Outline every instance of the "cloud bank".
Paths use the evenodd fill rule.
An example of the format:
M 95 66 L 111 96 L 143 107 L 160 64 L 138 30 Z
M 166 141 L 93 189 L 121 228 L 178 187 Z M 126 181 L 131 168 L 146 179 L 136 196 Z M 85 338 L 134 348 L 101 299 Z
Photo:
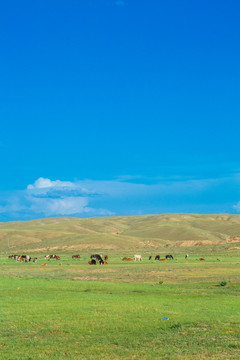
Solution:
M 235 201 L 239 186 L 239 175 L 232 178 L 191 180 L 178 178 L 174 179 L 145 179 L 134 176 L 121 176 L 117 179 L 105 181 L 90 180 L 72 181 L 53 180 L 41 177 L 32 184 L 28 184 L 23 190 L 6 193 L 0 193 L 0 221 L 33 219 L 42 217 L 65 216 L 92 217 L 92 216 L 133 215 L 181 212 L 190 213 L 240 213 L 240 202 Z
M 40 177 L 33 184 L 29 184 L 25 190 L 14 192 L 1 197 L 0 206 L 0 214 L 4 214 L 16 218 L 30 218 L 54 216 L 75 216 L 79 215 L 90 214 L 89 216 L 108 215 L 112 215 L 112 212 L 106 209 L 98 208 L 93 209 L 89 205 L 90 198 L 95 195 L 100 195 L 93 191 L 86 188 L 79 183 L 58 180 L 52 181 L 49 179 Z

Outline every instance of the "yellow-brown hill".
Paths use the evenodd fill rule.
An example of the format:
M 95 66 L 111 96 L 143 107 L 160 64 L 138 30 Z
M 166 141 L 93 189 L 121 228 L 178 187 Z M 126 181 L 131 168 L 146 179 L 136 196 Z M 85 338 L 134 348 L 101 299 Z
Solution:
M 121 217 L 103 217 L 82 219 L 70 217 L 49 218 L 30 221 L 23 221 L 0 223 L 0 250 L 2 254 L 7 253 L 13 253 L 21 251 L 41 253 L 50 252 L 76 252 L 101 251 L 106 250 L 114 252 L 123 252 L 140 250 L 146 253 L 154 253 L 163 248 L 170 247 L 172 252 L 175 247 L 184 251 L 191 247 L 205 246 L 206 248 L 213 247 L 217 245 L 223 249 L 235 248 L 236 250 L 240 249 L 240 230 L 240 215 L 226 215 L 168 214 L 161 215 L 152 215 Z

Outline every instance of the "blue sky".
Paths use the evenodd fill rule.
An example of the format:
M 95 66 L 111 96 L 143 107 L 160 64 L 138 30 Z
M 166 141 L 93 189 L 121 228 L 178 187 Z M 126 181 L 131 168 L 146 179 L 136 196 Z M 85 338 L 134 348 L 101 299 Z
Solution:
M 1 125 L 0 138 L 1 170 L 0 193 L 0 221 L 25 220 L 51 216 L 100 216 L 154 214 L 169 212 L 208 213 L 240 213 L 240 161 L 239 157 L 240 73 L 240 27 L 239 23 L 240 5 L 238 1 L 122 0 L 16 1 L 11 0 L 0 3 L 0 79 L 0 113 Z

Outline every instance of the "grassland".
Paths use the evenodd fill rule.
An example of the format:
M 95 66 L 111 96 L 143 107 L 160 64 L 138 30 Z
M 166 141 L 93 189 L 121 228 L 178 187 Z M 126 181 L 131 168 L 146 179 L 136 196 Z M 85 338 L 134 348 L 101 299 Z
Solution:
M 0 302 L 1 307 L 0 326 L 0 358 L 16 360 L 21 359 L 186 359 L 239 359 L 240 349 L 240 314 L 239 310 L 240 278 L 240 260 L 238 256 L 227 256 L 219 258 L 208 255 L 205 262 L 200 262 L 196 256 L 186 260 L 180 254 L 175 261 L 161 262 L 149 261 L 145 256 L 142 263 L 124 263 L 118 256 L 111 256 L 108 265 L 88 266 L 86 257 L 74 262 L 68 254 L 62 256 L 60 262 L 50 261 L 43 267 L 44 258 L 39 258 L 39 263 L 17 263 L 3 255 L 0 260 L 1 285 Z M 222 280 L 227 282 L 227 286 L 219 286 Z M 169 320 L 161 319 L 166 316 Z
M 21 222 L 0 224 L 1 241 L 0 270 L 0 356 L 1 360 L 60 359 L 171 359 L 240 359 L 240 353 L 240 253 L 238 247 L 238 235 L 240 231 L 239 217 L 210 215 L 205 217 L 192 215 L 164 215 L 166 216 L 146 217 L 94 219 L 49 219 L 30 222 Z M 99 250 L 106 252 L 109 256 L 108 265 L 88 266 L 89 254 Z M 8 259 L 8 253 L 27 253 L 38 257 L 38 263 L 21 263 Z M 158 254 L 162 256 L 168 253 L 174 254 L 174 260 L 161 262 L 148 260 L 148 256 Z M 143 256 L 143 263 L 122 262 L 122 256 L 132 256 L 139 251 Z M 61 255 L 61 261 L 45 261 L 44 254 L 51 250 Z M 178 228 L 197 229 L 198 237 L 203 234 L 201 239 L 190 238 Z M 80 260 L 71 260 L 71 255 L 78 252 L 82 255 Z M 186 251 L 190 254 L 188 259 L 183 258 Z M 77 231 L 84 226 L 86 233 Z M 227 282 L 226 286 L 219 285 L 223 281 Z M 199 261 L 199 257 L 204 257 L 206 261 Z M 165 229 L 169 226 L 169 235 Z

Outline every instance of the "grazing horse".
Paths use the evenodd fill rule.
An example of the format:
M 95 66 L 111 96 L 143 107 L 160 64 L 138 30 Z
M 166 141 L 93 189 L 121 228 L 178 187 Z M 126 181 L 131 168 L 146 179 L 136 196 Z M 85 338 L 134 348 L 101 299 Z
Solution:
M 142 256 L 140 255 L 134 255 L 134 261 L 138 261 L 136 260 L 141 261 L 142 261 Z
M 26 260 L 21 256 L 17 256 L 16 262 L 17 261 L 23 262 Z
M 24 256 L 21 257 L 25 258 L 25 262 L 30 262 L 31 261 L 31 257 L 28 255 Z
M 155 260 L 160 260 L 160 255 L 156 255 L 155 258 Z
M 80 255 L 72 255 L 72 259 L 76 259 L 74 258 L 80 259 Z
M 9 255 L 8 258 L 11 259 L 15 256 L 13 255 Z
M 173 260 L 174 259 L 172 255 L 166 255 L 165 258 L 168 259 L 172 259 Z
M 100 265 L 103 264 L 104 264 L 104 262 L 102 258 L 99 254 L 93 254 L 95 255 L 91 255 L 91 259 L 95 258 L 99 263 Z
M 149 256 L 149 260 L 153 259 L 152 258 L 152 256 Z
M 57 259 L 57 255 L 53 254 L 49 255 L 45 255 L 44 257 L 49 260 L 50 259 Z
M 60 256 L 56 256 L 55 260 L 56 258 L 56 260 L 60 260 Z
M 21 256 L 24 260 L 25 258 L 25 262 L 30 262 L 31 261 L 31 257 L 28 255 L 23 255 Z
M 125 257 L 121 260 L 124 261 L 134 261 L 132 260 L 134 259 Z
M 37 257 L 34 257 L 33 262 L 34 263 L 38 262 L 37 261 Z
M 187 259 L 189 255 L 187 253 L 185 256 L 185 259 Z

